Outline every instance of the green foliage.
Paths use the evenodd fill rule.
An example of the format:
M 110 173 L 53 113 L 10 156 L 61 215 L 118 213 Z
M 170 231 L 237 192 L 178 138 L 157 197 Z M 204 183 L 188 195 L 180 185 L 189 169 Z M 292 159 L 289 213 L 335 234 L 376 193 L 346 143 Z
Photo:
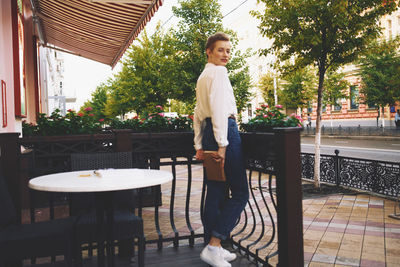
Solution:
M 105 83 L 103 83 L 98 86 L 97 87 L 95 91 L 91 94 L 91 99 L 85 102 L 83 106 L 81 107 L 79 112 L 84 113 L 85 109 L 89 107 L 93 109 L 92 112 L 94 114 L 94 118 L 95 120 L 106 119 L 105 108 L 107 101 L 107 93 L 109 86 Z
M 259 0 L 266 5 L 265 12 L 251 12 L 261 21 L 260 28 L 262 34 L 274 40 L 271 47 L 263 50 L 263 54 L 274 53 L 281 62 L 295 58 L 295 67 L 302 67 L 312 64 L 318 66 L 320 72 L 332 67 L 333 68 L 354 61 L 360 53 L 372 39 L 377 37 L 380 31 L 377 21 L 381 16 L 395 10 L 396 6 L 395 0 L 382 5 L 382 0 L 373 0 L 357 1 L 339 0 L 335 1 L 327 0 L 305 0 L 301 1 L 283 0 Z
M 220 11 L 220 6 L 217 0 L 178 0 L 179 7 L 173 7 L 172 11 L 180 20 L 176 28 L 171 31 L 174 38 L 174 46 L 177 52 L 176 57 L 176 72 L 173 73 L 175 83 L 174 87 L 180 95 L 177 99 L 184 102 L 191 103 L 195 103 L 195 94 L 196 82 L 206 63 L 207 59 L 205 51 L 205 47 L 208 36 L 218 31 L 223 31 L 222 22 L 222 15 Z
M 395 1 L 369 0 L 357 1 L 339 0 L 335 1 L 329 0 L 305 0 L 301 1 L 285 0 L 259 0 L 266 5 L 264 12 L 252 12 L 261 22 L 259 26 L 262 35 L 274 40 L 271 47 L 263 50 L 264 55 L 274 53 L 280 63 L 294 58 L 294 64 L 292 68 L 284 68 L 283 72 L 290 72 L 294 69 L 300 69 L 311 64 L 318 68 L 317 113 L 315 142 L 316 146 L 314 171 L 315 185 L 319 187 L 320 165 L 320 156 L 319 152 L 322 106 L 322 102 L 325 74 L 328 69 L 335 70 L 342 65 L 353 62 L 368 44 L 372 40 L 376 38 L 380 32 L 378 21 L 383 15 L 393 12 L 397 5 Z
M 336 71 L 328 71 L 326 77 L 324 85 L 324 89 L 323 102 L 326 105 L 335 105 L 342 99 L 347 99 L 351 96 L 348 93 L 349 86 L 350 86 L 349 82 L 344 79 L 344 74 Z
M 36 125 L 23 122 L 23 136 L 50 136 L 57 135 L 80 134 L 91 134 L 96 133 L 101 131 L 103 122 L 103 119 L 97 120 L 92 112 L 92 108 L 88 107 L 82 112 L 76 113 L 72 110 L 68 110 L 68 113 L 64 116 L 61 115 L 59 109 L 57 109 L 49 116 L 43 113 L 39 114 L 38 120 Z
M 249 72 L 249 68 L 246 66 L 240 70 L 230 75 L 230 80 L 232 84 L 234 94 L 236 102 L 237 109 L 239 114 L 247 107 L 247 103 L 248 103 L 252 95 L 248 89 L 252 86 Z
M 122 62 L 123 66 L 121 72 L 115 75 L 110 89 L 110 96 L 107 104 L 106 111 L 108 116 L 122 115 L 130 111 L 134 111 L 139 114 L 149 112 L 156 104 L 165 105 L 168 99 L 175 98 L 176 93 L 171 86 L 175 62 L 175 51 L 172 45 L 169 35 L 164 33 L 159 30 L 160 26 L 158 26 L 158 30 L 151 36 L 146 35 L 148 34 L 144 30 L 138 41 L 128 49 L 127 54 Z
M 315 75 L 310 67 L 304 67 L 306 68 L 296 69 L 282 77 L 286 81 L 282 84 L 282 88 L 281 96 L 279 99 L 279 103 L 283 104 L 287 108 L 302 108 L 307 107 L 308 103 L 313 99 L 316 93 L 315 79 Z
M 275 74 L 271 72 L 268 72 L 263 75 L 260 78 L 258 85 L 258 87 L 262 93 L 263 97 L 265 101 L 269 106 L 273 106 L 275 102 L 274 91 L 275 90 L 274 85 L 274 78 Z M 276 91 L 278 99 L 280 99 L 281 95 L 281 89 L 280 91 L 281 85 L 277 77 L 276 80 L 277 86 Z
M 249 88 L 251 84 L 249 72 L 245 60 L 249 55 L 249 50 L 243 54 L 239 51 L 235 50 L 238 40 L 234 31 L 223 29 L 222 20 L 222 15 L 220 11 L 220 5 L 217 0 L 179 0 L 180 7 L 173 7 L 173 11 L 174 15 L 181 19 L 177 26 L 177 28 L 171 31 L 173 38 L 173 43 L 177 52 L 175 57 L 176 61 L 174 66 L 175 70 L 171 75 L 173 82 L 172 88 L 176 91 L 177 95 L 176 99 L 191 105 L 195 104 L 195 91 L 197 80 L 207 62 L 205 47 L 208 36 L 220 31 L 224 31 L 230 35 L 232 46 L 232 56 L 230 61 L 227 66 L 234 93 L 239 112 L 244 109 L 251 96 L 249 92 Z
M 163 113 L 163 108 L 158 104 L 153 110 L 153 112 L 148 114 L 142 118 L 135 116 L 134 118 L 122 121 L 115 119 L 110 123 L 110 128 L 115 129 L 131 129 L 135 132 L 177 132 L 192 131 L 193 119 L 190 117 L 180 116 L 173 118 L 165 117 Z
M 171 112 L 176 112 L 179 114 L 192 114 L 194 111 L 194 104 L 189 104 L 178 100 L 172 99 L 170 103 Z
M 282 105 L 277 105 L 271 108 L 266 105 L 262 105 L 261 108 L 256 109 L 256 116 L 248 121 L 248 123 L 242 123 L 240 126 L 243 131 L 250 132 L 262 132 L 269 131 L 275 127 L 302 127 L 302 121 L 301 117 L 294 114 L 287 116 L 282 112 Z
M 93 99 L 84 105 L 94 107 L 97 102 L 102 103 L 99 107 L 107 118 L 122 116 L 129 112 L 134 111 L 138 114 L 142 115 L 150 113 L 153 107 L 157 105 L 165 106 L 169 100 L 175 100 L 179 103 L 184 103 L 178 108 L 188 114 L 193 112 L 195 101 L 195 90 L 197 80 L 207 61 L 205 50 L 205 44 L 208 36 L 218 31 L 223 31 L 220 7 L 217 0 L 181 0 L 178 7 L 173 7 L 174 14 L 181 19 L 176 30 L 175 28 L 163 33 L 159 24 L 154 34 L 150 36 L 144 30 L 139 38 L 128 50 L 122 62 L 122 70 L 105 84 L 99 87 L 107 92 L 106 104 L 103 99 Z M 249 71 L 244 61 L 250 52 L 242 53 L 233 49 L 234 55 L 227 67 L 234 91 L 239 110 L 243 110 L 251 95 L 248 91 L 251 85 Z M 233 48 L 238 43 L 234 32 L 225 29 L 232 37 Z
M 103 129 L 104 123 L 104 119 L 96 120 L 94 115 L 94 111 L 91 107 L 87 107 L 82 112 L 76 113 L 70 109 L 65 116 L 60 115 L 60 111 L 56 110 L 48 117 L 44 114 L 40 114 L 36 125 L 23 122 L 23 136 L 49 136 L 58 135 L 81 134 L 89 134 L 100 133 Z M 179 132 L 192 131 L 193 119 L 191 116 L 180 116 L 173 118 L 165 117 L 163 113 L 163 108 L 159 105 L 152 108 L 153 112 L 142 118 L 136 117 L 127 120 L 111 119 L 109 124 L 108 129 L 130 129 L 134 132 Z
M 396 39 L 388 41 L 382 40 L 380 42 L 376 41 L 371 44 L 360 59 L 360 72 L 362 79 L 362 87 L 360 88 L 360 92 L 363 96 L 362 100 L 370 106 L 378 105 L 378 106 L 383 107 L 387 105 L 391 106 L 395 104 L 396 101 L 400 99 L 400 55 L 398 51 L 400 43 L 400 39 Z

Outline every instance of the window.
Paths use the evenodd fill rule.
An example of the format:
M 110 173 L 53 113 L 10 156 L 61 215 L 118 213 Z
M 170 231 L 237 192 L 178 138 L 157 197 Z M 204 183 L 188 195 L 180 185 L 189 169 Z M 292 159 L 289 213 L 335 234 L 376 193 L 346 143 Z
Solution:
M 388 38 L 391 39 L 392 37 L 392 21 L 390 20 L 386 21 L 388 22 Z
M 342 108 L 342 99 L 338 99 L 334 102 L 336 102 L 334 106 L 333 104 L 333 111 L 340 111 Z
M 352 86 L 350 86 L 350 109 L 358 109 L 359 105 L 358 100 L 359 93 L 358 88 L 354 85 Z
M 252 118 L 252 105 L 250 104 L 247 105 L 248 111 L 248 117 L 251 118 Z
M 398 27 L 397 25 L 398 33 L 396 34 L 400 35 L 400 16 L 397 17 L 397 21 Z
M 307 113 L 312 113 L 312 103 L 310 102 L 308 102 L 307 111 Z

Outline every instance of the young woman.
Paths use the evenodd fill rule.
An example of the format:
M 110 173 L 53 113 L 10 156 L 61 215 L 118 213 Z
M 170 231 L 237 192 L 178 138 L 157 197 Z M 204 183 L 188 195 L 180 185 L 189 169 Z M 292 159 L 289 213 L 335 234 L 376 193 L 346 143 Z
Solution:
M 247 179 L 241 149 L 241 141 L 236 122 L 237 109 L 232 87 L 228 77 L 226 66 L 230 58 L 231 46 L 229 36 L 224 33 L 216 33 L 208 38 L 206 45 L 206 50 L 208 61 L 197 82 L 196 95 L 197 100 L 194 115 L 194 140 L 196 152 L 196 159 L 204 160 L 203 150 L 213 150 L 223 159 L 226 178 L 226 182 L 212 181 L 207 180 L 207 194 L 205 203 L 204 218 L 203 222 L 206 246 L 200 254 L 201 259 L 212 266 L 225 267 L 231 266 L 230 262 L 237 256 L 221 247 L 221 241 L 228 238 L 247 202 L 249 196 Z M 226 197 L 227 188 L 230 192 L 230 197 Z

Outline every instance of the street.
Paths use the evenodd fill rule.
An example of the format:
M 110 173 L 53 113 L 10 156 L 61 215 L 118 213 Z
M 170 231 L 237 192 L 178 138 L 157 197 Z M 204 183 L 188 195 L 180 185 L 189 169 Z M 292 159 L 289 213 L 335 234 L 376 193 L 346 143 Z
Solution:
M 340 151 L 339 155 L 342 156 L 358 158 L 394 162 L 400 162 L 400 138 L 395 140 L 379 140 L 379 137 L 375 140 L 361 139 L 352 139 L 325 137 L 321 137 L 321 154 L 334 155 L 334 150 L 337 149 Z M 301 137 L 301 152 L 308 153 L 314 153 L 314 137 Z

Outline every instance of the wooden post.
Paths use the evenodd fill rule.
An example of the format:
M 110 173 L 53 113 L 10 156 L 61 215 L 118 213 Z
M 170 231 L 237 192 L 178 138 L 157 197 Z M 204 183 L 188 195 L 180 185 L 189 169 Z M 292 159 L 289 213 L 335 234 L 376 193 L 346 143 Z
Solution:
M 21 186 L 19 169 L 19 165 L 20 147 L 18 143 L 18 140 L 20 133 L 0 133 L 0 155 L 1 169 L 3 173 L 11 196 L 16 209 L 17 215 L 17 221 L 21 223 L 21 209 L 22 211 L 21 202 L 21 196 L 20 192 Z
M 276 179 L 278 230 L 278 249 L 279 253 L 278 262 L 278 266 L 283 267 L 294 267 L 303 266 L 304 262 L 303 241 L 302 191 L 301 182 L 300 136 L 300 129 L 293 129 L 275 128 L 276 132 L 275 141 L 277 155 L 276 162 Z
M 119 129 L 117 130 L 113 130 L 113 132 L 115 136 L 114 151 L 117 152 L 131 152 L 132 150 L 132 138 L 131 133 L 132 135 L 132 130 L 128 129 Z

